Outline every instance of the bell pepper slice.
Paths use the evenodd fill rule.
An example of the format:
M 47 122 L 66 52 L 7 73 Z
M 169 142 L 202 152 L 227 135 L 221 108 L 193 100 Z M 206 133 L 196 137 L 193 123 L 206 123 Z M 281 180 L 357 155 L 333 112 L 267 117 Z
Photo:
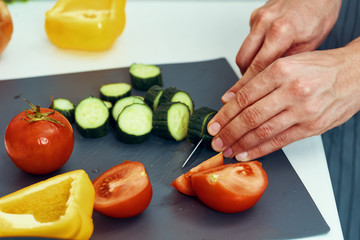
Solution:
M 94 227 L 92 217 L 95 193 L 92 183 L 85 171 L 81 170 L 77 170 L 62 174 L 34 184 L 0 198 L 0 237 L 39 237 L 69 239 L 89 239 L 93 232 Z
M 45 14 L 45 30 L 48 37 L 51 42 L 60 48 L 93 51 L 100 51 L 108 49 L 113 45 L 116 40 L 122 33 L 124 29 L 126 20 L 125 11 L 126 0 L 58 0 L 52 9 L 48 10 Z

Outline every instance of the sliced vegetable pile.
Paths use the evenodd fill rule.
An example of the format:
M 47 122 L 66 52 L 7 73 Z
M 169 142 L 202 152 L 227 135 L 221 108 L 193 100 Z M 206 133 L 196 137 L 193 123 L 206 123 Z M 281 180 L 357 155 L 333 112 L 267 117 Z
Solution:
M 158 66 L 135 63 L 130 66 L 129 71 L 132 85 L 124 82 L 108 83 L 99 87 L 99 98 L 92 96 L 85 98 L 75 107 L 73 103 L 68 99 L 59 98 L 54 100 L 54 104 L 51 107 L 62 113 L 71 121 L 74 119 L 79 132 L 83 137 L 94 138 L 105 136 L 108 133 L 110 126 L 114 127 L 118 139 L 125 143 L 141 143 L 148 139 L 151 133 L 172 141 L 181 141 L 187 138 L 191 143 L 195 143 L 204 137 L 205 141 L 210 147 L 211 136 L 207 134 L 206 125 L 209 120 L 215 115 L 216 111 L 206 107 L 202 107 L 194 111 L 194 103 L 190 95 L 186 92 L 173 87 L 162 88 L 162 74 L 161 70 Z M 131 95 L 132 86 L 136 89 L 146 91 L 144 97 L 140 96 Z
M 267 175 L 260 162 L 256 161 L 247 162 L 243 163 L 223 164 L 223 159 L 222 152 L 193 168 L 188 172 L 175 179 L 171 185 L 179 191 L 190 196 L 196 196 L 207 206 L 217 211 L 225 213 L 237 213 L 249 209 L 257 203 L 263 194 L 267 187 L 268 183 Z
M 163 138 L 175 141 L 187 140 L 192 143 L 198 143 L 202 138 L 209 148 L 212 137 L 207 133 L 207 124 L 217 111 L 207 107 L 194 108 L 194 103 L 188 93 L 173 87 L 163 89 L 162 84 L 161 68 L 153 65 L 132 64 L 129 71 L 133 85 L 126 83 L 108 83 L 99 87 L 99 97 L 90 96 L 83 99 L 76 106 L 71 100 L 63 98 L 54 99 L 49 109 L 41 108 L 30 103 L 31 108 L 22 112 L 12 119 L 7 128 L 5 135 L 5 148 L 12 161 L 21 169 L 28 173 L 43 174 L 52 172 L 63 166 L 71 155 L 74 144 L 73 130 L 70 122 L 74 122 L 79 133 L 86 138 L 104 137 L 112 126 L 119 141 L 132 144 L 144 142 L 153 133 Z M 135 216 L 146 210 L 152 200 L 153 190 L 149 177 L 143 164 L 136 161 L 125 161 L 104 172 L 91 183 L 86 173 L 82 169 L 59 175 L 0 198 L 0 236 L 20 236 L 53 237 L 71 239 L 89 239 L 93 231 L 92 215 L 93 209 L 107 216 L 117 218 L 126 218 Z M 224 164 L 223 154 L 219 153 L 175 179 L 171 185 L 179 191 L 190 196 L 196 196 L 206 205 L 215 210 L 226 213 L 233 213 L 243 211 L 253 206 L 260 199 L 268 184 L 267 175 L 259 162 L 255 161 L 244 163 Z M 132 86 L 146 92 L 144 97 L 131 95 Z

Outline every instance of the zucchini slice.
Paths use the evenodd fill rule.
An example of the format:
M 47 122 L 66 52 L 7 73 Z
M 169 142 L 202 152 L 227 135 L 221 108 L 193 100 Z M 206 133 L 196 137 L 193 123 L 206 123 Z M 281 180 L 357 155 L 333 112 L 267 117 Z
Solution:
M 144 141 L 149 138 L 152 128 L 152 121 L 153 113 L 151 108 L 147 105 L 143 103 L 133 103 L 133 104 L 126 106 L 120 114 L 117 121 L 116 131 L 120 140 L 126 143 L 140 143 Z
M 143 97 L 139 96 L 128 96 L 117 101 L 113 107 L 112 110 L 112 121 L 117 122 L 117 120 L 119 115 L 125 107 L 134 103 L 144 103 L 144 101 Z
M 127 83 L 108 83 L 110 84 L 105 84 L 100 87 L 100 97 L 102 100 L 111 102 L 113 104 L 118 100 L 120 99 L 131 95 L 131 85 Z
M 73 103 L 68 99 L 62 98 L 58 98 L 54 100 L 49 108 L 57 111 L 66 117 L 70 123 L 73 123 L 74 121 L 74 117 L 75 107 Z
M 153 119 L 153 132 L 158 135 L 167 139 L 176 141 L 180 141 L 186 138 L 190 114 L 188 106 L 180 102 L 168 102 L 160 105 L 158 107 L 154 112 Z
M 207 131 L 207 125 L 210 120 L 214 117 L 217 112 L 217 111 L 207 107 L 199 107 L 201 108 L 195 110 L 193 114 L 190 116 L 188 129 L 187 133 L 187 137 L 188 141 L 194 144 L 196 144 L 202 139 L 200 138 L 204 138 L 203 142 L 205 146 L 212 148 L 211 147 L 211 143 L 212 137 Z
M 147 91 L 151 86 L 156 85 L 162 86 L 162 74 L 161 70 L 158 66 L 145 64 L 135 63 L 134 63 L 130 66 L 129 71 L 132 84 L 135 89 L 143 91 Z
M 163 88 L 158 85 L 155 85 L 150 88 L 149 88 L 144 97 L 144 99 L 145 103 L 149 105 L 155 111 L 159 104 L 159 100 L 164 90 Z
M 194 103 L 192 99 L 188 93 L 184 91 L 177 89 L 174 87 L 169 87 L 164 90 L 159 100 L 159 105 L 163 103 L 170 102 L 181 102 L 185 104 L 189 107 L 190 113 L 191 114 L 193 113 L 194 107 Z
M 101 137 L 107 134 L 109 130 L 109 110 L 101 99 L 94 97 L 89 97 L 84 99 L 79 103 L 75 109 L 75 121 L 77 125 L 77 128 L 81 135 L 85 137 L 92 138 Z

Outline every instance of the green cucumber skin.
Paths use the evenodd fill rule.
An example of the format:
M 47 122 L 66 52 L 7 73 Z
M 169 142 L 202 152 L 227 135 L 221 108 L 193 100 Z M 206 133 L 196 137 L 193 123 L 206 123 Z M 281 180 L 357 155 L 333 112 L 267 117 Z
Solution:
M 162 76 L 161 72 L 160 74 L 154 77 L 145 78 L 141 78 L 130 74 L 131 80 L 133 87 L 137 90 L 143 91 L 147 91 L 149 89 L 154 85 L 163 86 Z
M 103 124 L 95 128 L 90 128 L 82 127 L 80 123 L 79 124 L 79 119 L 76 119 L 76 110 L 77 112 L 79 107 L 80 108 L 83 101 L 90 99 L 99 100 L 97 101 L 101 102 L 108 112 L 108 109 L 105 104 L 101 99 L 94 97 L 91 96 L 86 98 L 81 101 L 80 102 L 75 109 L 75 119 L 76 127 L 79 132 L 83 137 L 88 138 L 97 138 L 105 136 L 109 131 L 110 127 L 110 116 L 109 111 L 105 121 Z
M 181 141 L 184 139 L 179 140 L 175 139 L 170 132 L 167 119 L 168 117 L 168 111 L 172 105 L 177 104 L 182 104 L 188 108 L 185 104 L 177 102 L 168 102 L 160 105 L 159 106 L 154 112 L 153 117 L 153 127 L 152 132 L 157 135 L 166 139 L 174 141 Z
M 97 138 L 105 136 L 109 131 L 110 126 L 109 121 L 109 117 L 103 125 L 96 128 L 83 128 L 78 124 L 76 124 L 77 129 L 82 136 L 86 138 Z
M 138 136 L 131 135 L 121 130 L 120 127 L 119 128 L 117 124 L 116 126 L 116 137 L 122 142 L 130 144 L 136 144 L 141 143 L 147 140 L 150 136 L 150 132 L 144 135 Z
M 121 141 L 125 143 L 134 144 L 141 143 L 148 139 L 152 130 L 151 128 L 148 133 L 141 135 L 133 135 L 126 132 L 121 129 L 119 125 L 119 120 L 118 120 L 115 127 L 116 131 L 116 137 Z M 134 103 L 127 106 L 125 107 L 123 111 L 127 108 L 131 107 L 131 105 L 143 105 L 147 108 L 152 112 L 151 108 L 144 103 Z M 119 117 L 118 119 L 120 119 L 120 114 Z
M 191 100 L 192 104 L 192 109 L 188 106 L 191 113 L 192 115 L 193 113 L 194 103 L 192 99 L 188 93 L 184 91 L 178 89 L 174 87 L 167 87 L 163 92 L 159 100 L 159 104 L 157 105 L 160 105 L 167 102 L 171 102 L 174 100 L 172 100 L 175 94 L 179 92 L 182 92 L 187 94 Z
M 159 105 L 159 101 L 157 105 L 156 105 L 155 101 L 158 97 L 160 94 L 160 98 L 164 90 L 161 86 L 157 85 L 155 85 L 150 88 L 149 88 L 145 94 L 144 99 L 145 103 L 151 107 L 154 112 Z
M 122 98 L 123 98 L 127 97 L 131 95 L 131 90 L 122 95 L 118 96 L 114 97 L 116 96 L 108 96 L 104 95 L 101 91 L 100 94 L 100 99 L 103 99 L 101 100 L 112 102 L 110 103 L 114 104 L 119 100 Z
M 207 125 L 210 120 L 214 117 L 217 112 L 217 111 L 214 110 L 207 107 L 202 107 L 194 111 L 194 113 L 190 116 L 187 137 L 188 141 L 194 144 L 197 144 L 203 137 L 203 143 L 206 147 L 211 148 L 211 143 L 212 137 L 207 131 Z
M 52 104 L 48 107 L 51 109 L 53 109 L 55 110 L 61 114 L 65 117 L 67 118 L 67 119 L 70 123 L 74 123 L 75 121 L 75 107 L 73 103 L 68 99 L 60 98 L 66 100 L 73 105 L 73 108 L 71 109 L 66 110 L 56 107 L 54 103 L 56 100 L 57 99 L 53 100 Z

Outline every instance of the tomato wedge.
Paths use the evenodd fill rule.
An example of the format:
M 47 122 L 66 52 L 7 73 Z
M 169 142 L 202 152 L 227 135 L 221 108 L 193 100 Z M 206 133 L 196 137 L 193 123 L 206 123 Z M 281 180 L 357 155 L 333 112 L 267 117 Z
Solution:
M 123 163 L 113 167 L 106 171 L 93 181 L 93 183 L 95 190 L 95 196 L 94 209 L 99 212 L 107 216 L 117 218 L 126 218 L 136 216 L 145 210 L 151 202 L 153 191 L 148 175 L 143 164 L 136 161 L 124 161 Z
M 260 162 L 256 161 L 251 162 L 228 164 L 206 170 L 192 175 L 191 179 L 193 188 L 197 196 L 204 204 L 213 209 L 225 213 L 234 213 L 243 211 L 255 205 L 263 194 L 268 184 L 268 177 Z
M 223 165 L 224 161 L 223 155 L 221 152 L 216 155 L 198 165 L 191 169 L 186 173 L 181 175 L 176 179 L 172 182 L 171 186 L 172 186 L 179 191 L 185 194 L 190 196 L 194 196 L 196 195 L 193 189 L 191 182 L 191 176 L 194 174 L 207 169 Z

